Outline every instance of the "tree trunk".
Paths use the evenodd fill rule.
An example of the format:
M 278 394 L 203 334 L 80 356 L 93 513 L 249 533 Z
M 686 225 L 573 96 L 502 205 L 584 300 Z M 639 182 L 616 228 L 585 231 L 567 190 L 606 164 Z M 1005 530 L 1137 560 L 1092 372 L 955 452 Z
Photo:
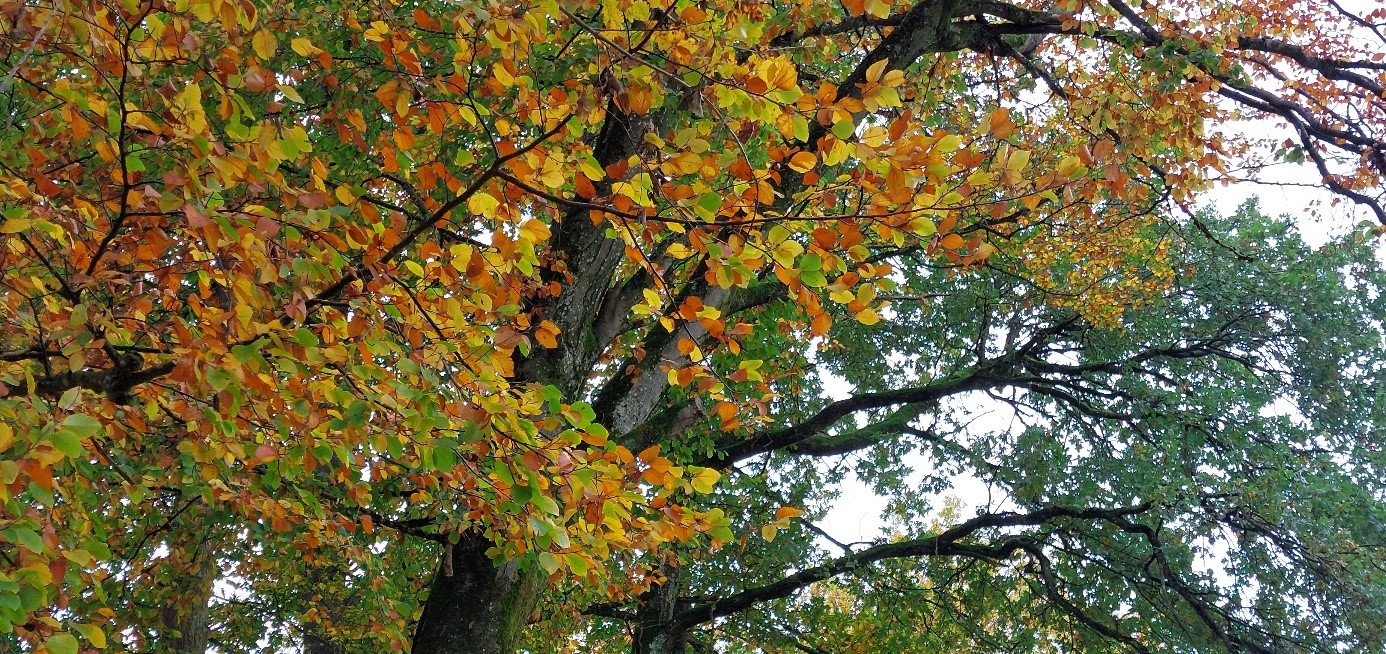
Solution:
M 684 654 L 688 630 L 674 621 L 678 607 L 677 602 L 680 591 L 680 573 L 677 567 L 664 565 L 665 582 L 652 588 L 642 596 L 636 619 L 633 647 L 633 654 Z
M 344 650 L 339 646 L 323 635 L 317 628 L 309 626 L 305 631 L 303 639 L 302 651 L 306 654 L 343 654 Z
M 208 535 L 208 529 L 193 529 L 182 533 L 190 542 L 184 543 L 170 543 L 171 556 L 180 556 L 182 560 L 171 561 L 170 581 L 175 591 L 160 612 L 161 638 L 160 650 L 176 654 L 204 654 L 208 647 L 210 635 L 210 604 L 214 585 L 219 573 L 214 544 L 216 539 Z
M 300 616 L 300 623 L 303 631 L 301 647 L 303 654 L 345 654 L 346 648 L 329 633 L 327 626 L 339 623 L 343 608 L 354 599 L 351 594 L 332 594 L 340 580 L 348 574 L 346 566 L 336 562 L 308 561 L 311 567 L 306 576 L 306 584 L 310 590 L 309 608 L 314 612 L 312 616 Z
M 513 562 L 494 563 L 485 552 L 493 544 L 482 534 L 469 532 L 450 548 L 450 566 L 445 563 L 437 574 L 413 639 L 413 654 L 506 654 L 512 650 L 521 631 L 526 624 L 543 589 L 546 576 L 539 568 L 522 570 Z
M 469 532 L 451 548 L 439 568 L 412 643 L 413 654 L 510 654 L 541 594 L 547 577 L 540 569 L 521 570 L 515 562 L 493 562 L 485 553 L 492 543 L 481 533 Z M 551 270 L 546 276 L 556 282 L 567 280 L 559 296 L 535 301 L 533 307 L 560 327 L 559 346 L 556 350 L 538 350 L 516 361 L 515 384 L 535 383 L 555 386 L 567 399 L 578 398 L 606 342 L 615 335 L 598 328 L 599 317 L 613 290 L 613 277 L 624 256 L 624 244 L 606 235 L 606 226 L 592 223 L 585 210 L 574 210 L 555 223 L 548 256 L 566 268 L 566 274 Z M 593 144 L 594 156 L 602 167 L 631 155 L 643 134 L 614 103 L 609 103 L 603 127 Z M 610 192 L 609 182 L 601 182 L 598 192 Z

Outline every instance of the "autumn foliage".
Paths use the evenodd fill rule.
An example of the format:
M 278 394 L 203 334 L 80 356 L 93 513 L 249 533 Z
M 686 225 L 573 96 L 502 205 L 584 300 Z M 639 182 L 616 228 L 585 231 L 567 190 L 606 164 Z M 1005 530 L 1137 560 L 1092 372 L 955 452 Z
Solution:
M 522 637 L 543 597 L 561 596 L 549 636 L 584 612 L 621 618 L 621 604 L 676 585 L 681 565 L 792 529 L 802 512 L 787 501 L 754 518 L 709 499 L 738 462 L 803 446 L 849 416 L 987 387 L 982 373 L 945 388 L 927 380 L 820 413 L 808 396 L 814 347 L 853 347 L 832 330 L 908 326 L 901 304 L 928 300 L 913 280 L 1000 271 L 1027 284 L 1024 311 L 1062 311 L 1092 328 L 1114 327 L 1179 284 L 1171 228 L 1212 184 L 1285 159 L 1306 164 L 1309 179 L 1385 223 L 1386 119 L 1385 9 L 1354 15 L 1332 3 L 921 0 L 773 3 L 673 0 L 338 3 L 242 0 L 1 3 L 0 140 L 0 629 L 0 642 L 45 652 L 253 650 L 261 640 L 311 651 L 509 651 Z M 660 640 L 648 629 L 630 640 L 638 651 L 659 652 L 697 623 L 679 624 Z M 1283 126 L 1271 140 L 1227 127 L 1242 117 Z M 1133 520 L 1114 513 L 1035 513 L 1049 519 Z

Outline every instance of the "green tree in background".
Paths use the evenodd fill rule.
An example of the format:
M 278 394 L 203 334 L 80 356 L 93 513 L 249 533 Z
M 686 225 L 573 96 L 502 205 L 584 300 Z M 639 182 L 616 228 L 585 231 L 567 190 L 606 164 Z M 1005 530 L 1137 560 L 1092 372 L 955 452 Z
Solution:
M 589 606 L 594 632 L 624 648 L 612 627 L 677 634 L 684 641 L 725 652 L 1026 651 L 1172 651 L 1305 652 L 1381 648 L 1383 641 L 1382 463 L 1383 273 L 1369 242 L 1357 235 L 1311 250 L 1286 218 L 1267 218 L 1252 203 L 1227 219 L 1206 215 L 1169 233 L 1171 263 L 1183 272 L 1167 292 L 1109 326 L 1094 326 L 1077 315 L 1035 299 L 1033 285 L 1001 270 L 952 275 L 923 263 L 901 288 L 919 301 L 898 302 L 888 330 L 838 322 L 828 347 L 815 349 L 816 365 L 855 389 L 849 400 L 807 400 L 797 415 L 805 424 L 845 403 L 910 392 L 917 400 L 887 402 L 864 417 L 736 462 L 710 502 L 738 510 L 736 523 L 780 525 L 781 533 L 754 534 L 710 557 L 692 557 L 676 579 L 633 603 Z M 867 543 L 841 543 L 815 526 L 847 472 L 854 472 L 890 501 L 894 537 Z M 956 506 L 958 476 L 976 478 L 986 489 L 965 512 Z M 808 516 L 776 520 L 780 506 L 808 507 Z

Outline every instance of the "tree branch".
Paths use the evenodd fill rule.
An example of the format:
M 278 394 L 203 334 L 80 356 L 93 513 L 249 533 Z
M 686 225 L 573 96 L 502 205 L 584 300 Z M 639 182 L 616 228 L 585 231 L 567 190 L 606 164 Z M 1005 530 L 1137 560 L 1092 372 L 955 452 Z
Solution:
M 1134 506 L 1115 508 L 1076 508 L 1053 506 L 1027 513 L 1002 512 L 978 516 L 933 536 L 879 545 L 839 557 L 827 563 L 797 572 L 772 583 L 743 591 L 724 598 L 702 602 L 682 611 L 673 619 L 678 628 L 687 628 L 741 612 L 759 603 L 787 597 L 814 583 L 888 559 L 933 556 L 959 556 L 994 561 L 1004 560 L 1016 551 L 1037 543 L 1033 535 L 1006 535 L 989 544 L 971 544 L 959 542 L 984 529 L 1043 525 L 1060 519 L 1091 520 L 1114 520 L 1145 512 L 1153 508 L 1151 502 Z

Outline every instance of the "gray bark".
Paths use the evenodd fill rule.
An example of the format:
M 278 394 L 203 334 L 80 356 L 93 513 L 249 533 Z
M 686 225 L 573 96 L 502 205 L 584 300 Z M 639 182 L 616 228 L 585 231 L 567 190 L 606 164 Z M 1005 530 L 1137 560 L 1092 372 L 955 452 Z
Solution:
M 468 532 L 451 549 L 451 562 L 441 562 L 414 637 L 413 654 L 449 654 L 453 653 L 506 654 L 513 652 L 523 627 L 533 613 L 547 576 L 538 568 L 521 569 L 513 562 L 493 562 L 485 553 L 492 543 L 483 534 Z M 534 306 L 561 329 L 558 349 L 538 349 L 516 364 L 516 382 L 553 385 L 568 398 L 578 397 L 605 344 L 596 342 L 594 327 L 606 296 L 613 291 L 613 276 L 625 253 L 621 242 L 606 237 L 604 225 L 593 225 L 585 210 L 568 212 L 554 229 L 549 256 L 563 262 L 572 278 L 559 296 Z M 611 103 L 603 129 L 594 145 L 595 158 L 604 166 L 633 154 L 639 130 Z
M 210 607 L 214 584 L 220 573 L 214 544 L 217 540 L 212 530 L 204 527 L 182 531 L 179 537 L 186 541 L 169 543 L 170 554 L 181 559 L 170 561 L 170 583 L 173 589 L 168 602 L 160 611 L 161 650 L 175 654 L 204 654 L 208 648 L 210 636 Z M 193 516 L 182 516 L 188 520 Z
M 513 562 L 494 563 L 485 553 L 492 543 L 480 533 L 468 532 L 443 556 L 451 556 L 451 566 L 442 565 L 436 576 L 413 642 L 413 653 L 418 654 L 449 653 L 503 654 L 513 651 L 518 638 L 534 609 L 546 580 L 541 569 L 522 570 Z

